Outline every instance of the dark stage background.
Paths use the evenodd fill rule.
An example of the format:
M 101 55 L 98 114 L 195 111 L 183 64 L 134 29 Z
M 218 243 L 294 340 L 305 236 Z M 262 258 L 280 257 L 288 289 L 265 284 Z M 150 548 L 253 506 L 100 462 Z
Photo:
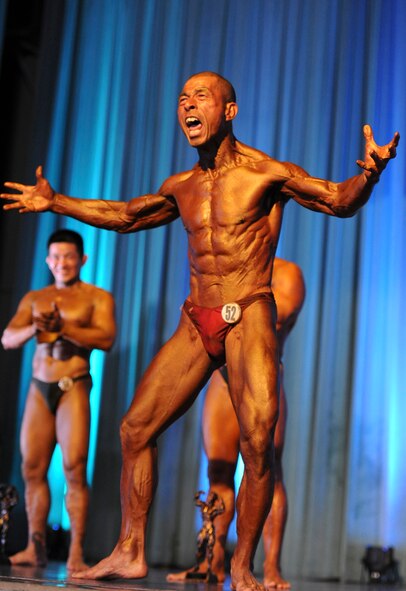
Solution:
M 353 218 L 343 221 L 310 212 L 293 203 L 288 204 L 278 254 L 301 265 L 308 286 L 304 310 L 285 350 L 286 384 L 290 410 L 284 466 L 290 506 L 283 559 L 286 576 L 359 578 L 361 557 L 367 544 L 394 545 L 397 557 L 406 562 L 406 444 L 404 432 L 406 413 L 406 377 L 404 299 L 406 291 L 405 176 L 406 4 L 404 0 L 140 0 L 4 0 L 0 3 L 1 99 L 1 142 L 0 179 L 33 183 L 35 167 L 42 162 L 47 176 L 58 190 L 73 195 L 124 199 L 156 190 L 167 175 L 190 167 L 197 157 L 178 129 L 175 115 L 177 96 L 187 76 L 202 70 L 216 70 L 235 84 L 240 110 L 235 126 L 236 136 L 279 159 L 296 162 L 314 175 L 338 181 L 357 173 L 356 159 L 363 156 L 362 124 L 371 123 L 378 143 L 387 143 L 397 129 L 403 134 L 396 160 L 390 163 L 367 206 Z M 4 328 L 25 291 L 42 287 L 50 280 L 44 260 L 46 238 L 54 228 L 68 226 L 83 233 L 89 259 L 83 278 L 115 293 L 120 334 L 110 354 L 93 354 L 92 433 L 89 471 L 92 493 L 86 548 L 90 558 L 99 558 L 112 550 L 120 523 L 119 494 L 120 453 L 118 436 L 119 422 L 131 399 L 137 381 L 158 347 L 173 333 L 188 286 L 186 242 L 182 223 L 130 236 L 120 236 L 50 214 L 23 216 L 0 212 L 0 329 Z M 194 561 L 195 519 L 193 492 L 204 484 L 200 428 L 201 396 L 192 409 L 160 438 L 160 484 L 153 508 L 148 541 L 148 556 L 151 563 L 185 565 Z M 19 351 L 0 351 L 0 481 L 15 483 L 23 496 L 19 467 L 18 434 L 30 373 L 32 344 Z M 63 504 L 64 484 L 58 454 L 50 472 L 53 494 L 50 523 L 69 527 Z M 23 503 L 13 513 L 10 546 L 23 546 Z

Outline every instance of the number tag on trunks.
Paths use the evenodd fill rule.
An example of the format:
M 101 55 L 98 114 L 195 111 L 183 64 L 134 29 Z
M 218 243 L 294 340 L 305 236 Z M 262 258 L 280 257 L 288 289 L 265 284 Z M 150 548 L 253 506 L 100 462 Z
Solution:
M 240 320 L 242 314 L 241 309 L 238 303 L 233 302 L 226 304 L 222 307 L 221 314 L 223 319 L 226 323 L 233 324 Z
M 73 382 L 72 378 L 68 376 L 63 376 L 58 382 L 58 387 L 59 387 L 61 391 L 65 392 L 69 391 L 72 387 L 73 386 Z

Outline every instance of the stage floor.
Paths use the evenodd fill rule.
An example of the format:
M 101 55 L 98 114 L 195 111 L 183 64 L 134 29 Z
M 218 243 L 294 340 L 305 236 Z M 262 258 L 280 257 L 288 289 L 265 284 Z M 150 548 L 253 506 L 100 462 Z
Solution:
M 44 591 L 44 586 L 49 591 L 58 591 L 62 589 L 69 591 L 178 591 L 219 591 L 230 591 L 230 581 L 229 576 L 223 585 L 188 582 L 189 583 L 170 583 L 166 582 L 167 569 L 152 569 L 146 578 L 138 580 L 80 581 L 68 578 L 64 563 L 58 563 L 54 562 L 44 569 L 25 567 L 0 566 L 0 591 Z M 343 583 L 332 581 L 314 581 L 308 580 L 304 581 L 294 580 L 292 584 L 292 591 L 398 591 L 406 589 L 404 585 L 392 585 L 361 583 Z

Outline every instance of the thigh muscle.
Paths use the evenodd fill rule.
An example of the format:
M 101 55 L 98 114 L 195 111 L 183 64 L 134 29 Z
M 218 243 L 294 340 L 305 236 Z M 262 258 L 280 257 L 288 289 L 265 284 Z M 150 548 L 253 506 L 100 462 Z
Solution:
M 20 443 L 23 462 L 26 468 L 28 467 L 39 469 L 45 474 L 49 465 L 55 445 L 55 418 L 49 409 L 41 394 L 33 384 L 31 383 L 24 412 L 20 435 Z
M 72 388 L 68 392 L 64 393 L 58 406 L 56 417 L 57 440 L 61 447 L 65 467 L 70 467 L 75 466 L 79 463 L 85 463 L 87 459 L 89 440 L 90 418 L 90 405 L 89 401 L 90 389 L 89 381 L 85 380 L 75 382 Z
M 154 438 L 188 409 L 212 373 L 214 366 L 207 353 L 196 330 L 187 316 L 182 312 L 181 321 L 175 333 L 155 356 L 140 382 L 131 405 L 124 419 L 125 423 L 130 429 L 136 427 L 142 432 L 144 438 Z
M 227 363 L 230 387 L 230 391 L 240 426 L 242 438 L 250 437 L 255 431 L 266 429 L 273 433 L 275 427 L 278 411 L 278 360 L 279 356 L 275 325 L 276 310 L 271 302 L 257 301 L 244 310 L 242 320 L 229 334 L 227 338 Z
M 237 418 L 231 400 L 228 386 L 218 370 L 214 372 L 207 389 L 203 410 L 202 426 L 204 445 L 208 459 L 223 460 L 234 463 L 237 461 L 239 449 L 239 428 Z

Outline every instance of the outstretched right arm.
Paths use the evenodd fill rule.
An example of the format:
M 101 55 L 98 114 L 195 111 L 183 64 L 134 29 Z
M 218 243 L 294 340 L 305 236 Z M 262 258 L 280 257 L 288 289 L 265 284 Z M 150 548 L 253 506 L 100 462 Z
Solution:
M 165 193 L 165 183 L 157 195 L 146 195 L 132 199 L 127 202 L 96 199 L 85 199 L 69 197 L 54 191 L 49 183 L 42 173 L 42 169 L 40 165 L 36 171 L 37 184 L 32 186 L 10 182 L 5 183 L 6 187 L 19 191 L 19 194 L 1 194 L 0 198 L 12 201 L 4 206 L 5 210 L 17 210 L 21 213 L 50 211 L 56 213 L 72 217 L 90 225 L 123 233 L 133 232 L 166 224 L 180 216 L 174 197 Z

